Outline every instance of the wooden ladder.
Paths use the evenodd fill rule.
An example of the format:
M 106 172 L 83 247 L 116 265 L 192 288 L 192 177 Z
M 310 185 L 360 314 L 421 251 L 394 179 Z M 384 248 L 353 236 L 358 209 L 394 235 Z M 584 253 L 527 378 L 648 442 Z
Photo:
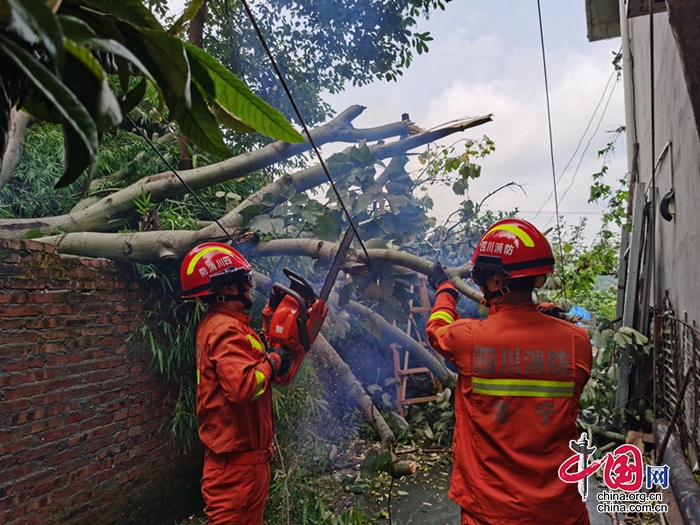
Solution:
M 442 393 L 443 389 L 440 382 L 427 367 L 409 367 L 409 352 L 404 350 L 401 356 L 402 347 L 398 344 L 392 342 L 391 346 L 393 357 L 395 378 L 399 383 L 396 388 L 397 402 L 398 411 L 401 416 L 405 417 L 405 406 L 433 401 L 437 400 L 437 395 L 410 398 L 406 398 L 407 385 L 409 376 L 416 374 L 427 374 L 437 392 Z M 419 278 L 418 291 L 420 306 L 414 306 L 412 298 L 409 303 L 410 309 L 406 332 L 410 336 L 413 328 L 418 343 L 427 348 L 429 346 L 418 330 L 414 314 L 428 314 L 432 312 L 424 275 Z M 411 285 L 410 291 L 415 293 L 415 286 Z

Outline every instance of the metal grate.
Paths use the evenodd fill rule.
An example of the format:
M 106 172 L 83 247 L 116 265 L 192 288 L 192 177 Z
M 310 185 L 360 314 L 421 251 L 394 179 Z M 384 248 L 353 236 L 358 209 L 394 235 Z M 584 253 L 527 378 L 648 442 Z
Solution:
M 700 431 L 699 427 L 700 409 L 700 331 L 695 322 L 689 322 L 685 314 L 683 320 L 676 317 L 672 309 L 667 307 L 661 317 L 659 352 L 656 365 L 656 384 L 658 411 L 663 417 L 670 419 L 675 408 L 679 402 L 681 385 L 688 370 L 693 366 L 693 373 L 682 400 L 682 407 L 676 422 L 675 431 L 688 455 L 691 467 L 694 471 L 698 471 L 698 453 L 700 449 Z

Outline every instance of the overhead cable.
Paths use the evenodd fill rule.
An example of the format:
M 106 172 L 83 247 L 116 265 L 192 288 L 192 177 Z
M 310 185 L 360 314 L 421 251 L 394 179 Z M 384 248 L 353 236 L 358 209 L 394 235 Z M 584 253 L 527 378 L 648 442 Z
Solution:
M 353 223 L 351 215 L 347 209 L 324 161 L 307 125 L 282 74 L 274 57 L 246 0 L 240 0 L 247 14 L 271 64 L 280 82 L 309 141 L 327 178 L 350 225 L 368 261 L 368 265 L 372 265 L 368 251 L 356 227 Z
M 557 188 L 557 182 L 554 158 L 552 129 L 550 101 L 548 83 L 544 37 L 543 30 L 540 0 L 537 3 L 539 22 L 540 36 L 542 55 L 546 101 L 548 122 L 550 153 L 551 164 L 553 183 L 553 187 L 557 224 L 557 229 L 560 258 L 560 267 L 563 291 L 565 299 L 567 297 L 565 282 L 563 256 L 563 250 L 561 234 L 561 227 L 559 214 Z

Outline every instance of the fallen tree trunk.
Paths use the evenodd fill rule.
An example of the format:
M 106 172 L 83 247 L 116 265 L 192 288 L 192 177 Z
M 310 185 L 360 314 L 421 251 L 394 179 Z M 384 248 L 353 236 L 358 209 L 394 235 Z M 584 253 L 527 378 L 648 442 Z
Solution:
M 362 412 L 366 420 L 377 432 L 383 447 L 390 450 L 396 444 L 396 439 L 391 429 L 373 403 L 370 397 L 347 365 L 323 336 L 319 335 L 311 348 L 309 356 L 312 363 L 316 367 L 320 366 L 332 372 L 344 389 L 348 392 Z
M 360 317 L 370 318 L 381 327 L 382 333 L 381 339 L 398 343 L 403 348 L 423 366 L 427 367 L 440 382 L 446 386 L 454 386 L 456 382 L 456 374 L 446 368 L 444 364 L 427 349 L 399 328 L 389 323 L 381 316 L 369 308 L 354 301 L 350 301 L 347 308 L 350 313 Z
M 151 195 L 151 202 L 155 203 L 184 194 L 189 191 L 172 172 L 168 170 L 145 178 L 123 189 L 80 211 L 43 219 L 12 219 L 0 220 L 0 236 L 22 237 L 31 229 L 38 229 L 42 235 L 51 235 L 61 231 L 71 232 L 92 231 L 106 232 L 116 230 L 115 220 L 124 216 L 134 209 L 134 201 L 144 192 Z M 178 173 L 192 189 L 196 190 L 241 177 L 308 151 L 311 143 L 307 142 L 295 144 L 276 141 L 262 148 L 207 166 Z M 331 142 L 343 142 L 354 143 L 360 140 L 377 140 L 412 132 L 412 124 L 408 121 L 402 121 L 368 130 L 356 129 L 350 124 L 365 108 L 357 105 L 350 107 L 328 123 L 318 127 L 310 133 L 318 146 Z M 404 146 L 410 149 L 426 143 L 421 140 L 411 141 L 411 136 Z M 388 149 L 387 157 L 405 150 L 402 146 Z M 456 132 L 450 128 L 439 132 L 445 134 Z M 436 132 L 431 132 L 430 137 L 440 137 Z
M 114 217 L 110 214 L 93 213 L 95 207 L 104 201 L 115 200 L 119 194 L 119 200 L 123 201 L 126 195 L 132 200 L 141 195 L 141 186 L 136 184 L 78 212 L 92 226 L 87 228 L 77 228 L 78 222 L 64 228 L 68 231 L 85 230 L 78 233 L 67 233 L 36 239 L 42 242 L 56 245 L 59 253 L 112 259 L 117 261 L 149 263 L 161 260 L 182 258 L 193 246 L 202 242 L 216 240 L 227 240 L 227 236 L 216 223 L 201 230 L 193 231 L 157 231 L 117 234 L 104 232 Z M 242 227 L 244 219 L 241 212 L 251 205 L 260 205 L 265 195 L 279 196 L 281 189 L 287 185 L 292 185 L 297 193 L 316 187 L 326 182 L 325 172 L 318 166 L 291 175 L 282 177 L 249 197 L 218 221 L 229 232 L 235 232 Z M 425 132 L 391 143 L 369 147 L 379 159 L 395 156 L 448 135 L 488 121 L 491 117 L 480 117 L 454 124 L 440 130 Z M 54 217 L 45 220 L 9 221 L 0 221 L 0 236 L 5 232 L 11 232 L 10 237 L 22 237 L 30 229 L 46 230 Z M 154 177 L 150 177 L 143 183 L 148 192 L 158 187 L 146 184 Z

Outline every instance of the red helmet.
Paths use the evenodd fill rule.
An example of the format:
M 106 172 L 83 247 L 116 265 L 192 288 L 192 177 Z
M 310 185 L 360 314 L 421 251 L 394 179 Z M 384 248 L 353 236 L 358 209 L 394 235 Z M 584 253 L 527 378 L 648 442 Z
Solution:
M 480 240 L 471 261 L 473 267 L 471 279 L 479 285 L 487 275 L 498 274 L 507 279 L 548 274 L 554 272 L 554 260 L 549 242 L 541 232 L 526 220 L 511 218 L 499 221 L 490 227 Z
M 181 265 L 180 274 L 181 286 L 183 291 L 182 298 L 185 299 L 204 296 L 213 294 L 213 290 L 227 284 L 233 284 L 246 283 L 254 286 L 253 274 L 251 266 L 243 256 L 230 246 L 216 242 L 208 242 L 197 246 L 189 251 L 184 258 Z

